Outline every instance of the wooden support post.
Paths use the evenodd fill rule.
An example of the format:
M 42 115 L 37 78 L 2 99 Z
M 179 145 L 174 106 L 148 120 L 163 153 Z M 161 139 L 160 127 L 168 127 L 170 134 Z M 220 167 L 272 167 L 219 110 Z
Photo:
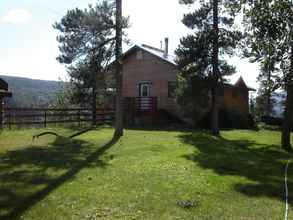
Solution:
M 1 97 L 0 100 L 0 129 L 3 129 L 4 120 L 3 115 L 4 117 L 4 105 Z
M 8 122 L 9 130 L 11 130 L 11 111 L 9 111 L 8 114 Z
M 44 114 L 44 128 L 48 127 L 47 126 L 47 111 L 45 109 Z
M 156 120 L 155 121 L 156 107 L 156 102 L 155 104 L 156 98 L 154 97 L 153 96 L 151 100 L 152 110 L 152 123 L 154 124 Z
M 78 123 L 79 129 L 81 126 L 81 115 L 80 117 L 81 113 L 79 108 L 78 113 Z
M 102 115 L 99 116 L 100 120 L 101 125 L 102 124 L 106 123 L 107 118 L 106 115 L 108 113 L 106 113 L 104 108 L 103 108 L 99 111 L 101 111 L 100 114 Z

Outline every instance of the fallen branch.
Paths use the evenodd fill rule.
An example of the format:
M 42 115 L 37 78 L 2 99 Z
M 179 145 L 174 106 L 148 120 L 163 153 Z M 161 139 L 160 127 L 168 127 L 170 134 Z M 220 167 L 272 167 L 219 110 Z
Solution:
M 40 137 L 47 135 L 52 135 L 57 137 L 61 137 L 61 136 L 54 132 L 44 132 L 37 135 L 34 135 L 32 139 L 34 140 L 39 138 Z M 70 139 L 71 139 L 78 136 L 88 132 L 97 128 L 93 127 L 92 127 L 87 129 L 86 129 L 76 133 L 68 137 Z
M 56 133 L 54 132 L 44 132 L 37 135 L 34 135 L 32 139 L 35 140 L 35 139 L 40 137 L 43 136 L 48 135 L 52 135 L 57 137 L 61 137 Z

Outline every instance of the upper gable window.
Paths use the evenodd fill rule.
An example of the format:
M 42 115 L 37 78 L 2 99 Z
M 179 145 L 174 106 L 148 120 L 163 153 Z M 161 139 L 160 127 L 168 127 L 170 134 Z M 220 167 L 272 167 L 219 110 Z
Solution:
M 136 54 L 136 59 L 138 60 L 142 60 L 143 58 L 143 52 L 140 50 L 138 50 Z

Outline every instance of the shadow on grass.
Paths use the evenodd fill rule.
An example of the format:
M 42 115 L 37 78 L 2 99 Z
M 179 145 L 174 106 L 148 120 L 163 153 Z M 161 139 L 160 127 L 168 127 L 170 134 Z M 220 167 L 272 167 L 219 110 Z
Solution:
M 60 136 L 57 136 L 54 142 L 49 146 L 29 146 L 23 150 L 11 151 L 4 154 L 0 155 L 0 219 L 19 219 L 22 214 L 68 180 L 72 178 L 82 169 L 86 167 L 104 167 L 108 165 L 98 158 L 117 142 L 117 140 L 112 140 L 94 152 L 95 146 L 91 143 L 76 139 L 72 139 Z
M 126 130 L 141 131 L 173 131 L 177 132 L 180 131 L 182 132 L 187 131 L 191 131 L 195 130 L 191 127 L 186 125 L 175 125 L 169 124 L 171 125 L 166 124 L 164 125 L 143 125 L 131 126 L 125 127 L 128 129 Z
M 287 153 L 280 150 L 280 146 L 272 145 L 259 144 L 253 141 L 245 140 L 228 140 L 222 137 L 214 137 L 206 133 L 192 133 L 180 136 L 181 140 L 185 143 L 192 145 L 196 148 L 195 153 L 182 156 L 185 158 L 194 162 L 198 165 L 205 169 L 210 169 L 220 175 L 229 175 L 243 177 L 247 178 L 251 183 L 239 180 L 239 183 L 234 184 L 234 189 L 239 192 L 251 197 L 259 197 L 263 196 L 278 199 L 284 202 L 284 170 L 285 162 L 292 156 Z M 289 179 L 288 183 L 290 188 L 293 189 L 293 177 L 292 170 L 289 169 Z M 293 206 L 293 195 L 289 200 Z

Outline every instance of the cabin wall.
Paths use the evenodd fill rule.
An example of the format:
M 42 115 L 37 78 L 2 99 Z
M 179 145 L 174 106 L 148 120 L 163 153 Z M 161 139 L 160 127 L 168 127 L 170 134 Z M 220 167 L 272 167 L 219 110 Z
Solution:
M 248 90 L 244 88 L 230 87 L 226 87 L 224 90 L 224 95 L 222 98 L 222 104 L 223 108 L 227 111 L 234 112 L 238 112 L 244 114 L 249 114 L 249 97 Z
M 123 67 L 123 97 L 139 97 L 139 83 L 144 82 L 150 82 L 150 97 L 158 97 L 158 108 L 168 110 L 172 112 L 176 111 L 176 103 L 174 98 L 168 98 L 168 82 L 176 82 L 176 75 L 178 71 L 176 67 L 151 54 L 142 50 L 138 50 L 127 57 L 124 62 Z

